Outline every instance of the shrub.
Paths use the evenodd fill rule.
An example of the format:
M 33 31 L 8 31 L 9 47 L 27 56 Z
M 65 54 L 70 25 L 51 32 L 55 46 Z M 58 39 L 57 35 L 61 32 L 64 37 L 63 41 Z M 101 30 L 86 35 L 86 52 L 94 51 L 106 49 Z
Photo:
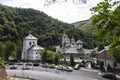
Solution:
M 107 72 L 113 72 L 113 69 L 110 65 L 109 63 L 107 67 Z
M 49 66 L 49 68 L 54 69 L 55 67 L 55 65 L 53 64 Z

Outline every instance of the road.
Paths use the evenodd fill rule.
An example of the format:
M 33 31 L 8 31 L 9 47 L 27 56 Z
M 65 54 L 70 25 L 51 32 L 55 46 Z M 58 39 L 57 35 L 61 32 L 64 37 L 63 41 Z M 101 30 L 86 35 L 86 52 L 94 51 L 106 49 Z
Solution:
M 59 71 L 59 75 L 57 72 L 56 74 L 56 69 L 49 69 L 48 67 L 48 69 L 40 67 L 33 67 L 33 69 L 31 70 L 23 70 L 19 69 L 15 70 L 11 70 L 7 68 L 7 70 L 6 70 L 8 74 L 8 75 L 13 76 L 15 75 L 21 77 L 27 77 L 37 80 L 106 80 L 108 79 L 103 79 L 100 75 L 96 75 L 98 74 L 98 71 L 97 71 L 86 69 L 75 70 L 72 72 Z
M 81 76 L 74 75 L 70 76 L 72 75 L 63 74 L 59 74 L 48 72 L 37 71 L 33 70 L 35 71 L 29 70 L 7 70 L 8 75 L 10 76 L 14 76 L 17 75 L 15 76 L 24 77 L 22 76 L 27 77 L 37 80 L 99 80 L 97 79 L 92 78 Z

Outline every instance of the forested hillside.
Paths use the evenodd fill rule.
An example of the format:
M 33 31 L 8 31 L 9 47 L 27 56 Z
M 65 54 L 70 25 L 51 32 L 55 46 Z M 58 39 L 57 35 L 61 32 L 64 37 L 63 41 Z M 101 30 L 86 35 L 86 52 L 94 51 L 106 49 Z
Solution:
M 72 24 L 75 26 L 75 27 L 86 33 L 95 35 L 95 31 L 94 33 L 95 28 L 92 24 L 90 20 L 83 20 L 85 21 L 80 21 Z
M 3 5 L 0 4 L 0 47 L 0 56 L 4 57 L 4 55 L 7 56 L 6 59 L 10 56 L 11 56 L 15 57 L 20 58 L 21 51 L 22 47 L 22 42 L 23 38 L 27 36 L 30 33 L 34 35 L 34 36 L 39 38 L 38 43 L 40 45 L 43 47 L 50 49 L 55 49 L 55 46 L 61 44 L 61 38 L 64 33 L 68 34 L 71 37 L 75 37 L 75 39 L 81 39 L 84 43 L 84 47 L 87 48 L 92 48 L 96 46 L 95 36 L 84 33 L 80 30 L 76 28 L 72 25 L 70 24 L 64 23 L 55 19 L 54 19 L 47 15 L 42 12 L 36 10 L 30 9 L 14 8 Z

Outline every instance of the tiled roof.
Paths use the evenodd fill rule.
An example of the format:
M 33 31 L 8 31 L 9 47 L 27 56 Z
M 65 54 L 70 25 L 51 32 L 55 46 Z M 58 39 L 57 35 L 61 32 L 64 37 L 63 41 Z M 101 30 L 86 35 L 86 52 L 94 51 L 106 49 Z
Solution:
M 43 50 L 44 48 L 37 45 L 33 45 L 27 50 Z
M 31 34 L 28 35 L 28 36 L 23 39 L 39 39 L 35 37 Z
M 112 53 L 110 51 L 103 49 L 105 50 L 100 51 L 97 55 L 97 58 L 100 59 L 106 59 L 104 58 L 109 59 L 113 59 Z
M 72 47 L 68 49 L 65 53 L 70 54 L 84 54 L 84 52 L 82 48 L 80 49 L 75 48 L 77 47 Z

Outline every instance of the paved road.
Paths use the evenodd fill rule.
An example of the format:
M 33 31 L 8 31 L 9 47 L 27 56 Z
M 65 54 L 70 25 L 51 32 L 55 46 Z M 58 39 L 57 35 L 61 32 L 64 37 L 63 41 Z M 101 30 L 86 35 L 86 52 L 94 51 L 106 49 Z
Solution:
M 72 75 L 63 74 L 59 74 L 48 72 L 37 71 L 27 70 L 22 71 L 24 70 L 7 70 L 8 75 L 13 76 L 15 75 L 18 76 L 22 77 L 23 76 L 31 78 L 37 80 L 99 80 L 97 79 L 92 78 L 81 76 L 74 75 L 70 76 Z
M 36 80 L 106 80 L 108 79 L 103 79 L 99 74 L 98 76 L 98 72 L 97 70 L 85 69 L 84 68 L 79 70 L 73 70 L 73 72 L 64 72 L 66 71 L 62 72 L 64 71 L 59 71 L 59 75 L 57 72 L 56 74 L 56 69 L 49 69 L 48 67 L 48 69 L 40 67 L 41 66 L 37 67 L 33 67 L 32 70 L 21 70 L 22 66 L 18 66 L 20 67 L 16 70 L 10 70 L 9 67 L 10 66 L 6 67 L 8 75 L 13 76 L 14 76 L 15 73 L 17 77 L 18 76 L 22 76 L 21 77 L 23 76 L 31 78 L 34 78 Z

